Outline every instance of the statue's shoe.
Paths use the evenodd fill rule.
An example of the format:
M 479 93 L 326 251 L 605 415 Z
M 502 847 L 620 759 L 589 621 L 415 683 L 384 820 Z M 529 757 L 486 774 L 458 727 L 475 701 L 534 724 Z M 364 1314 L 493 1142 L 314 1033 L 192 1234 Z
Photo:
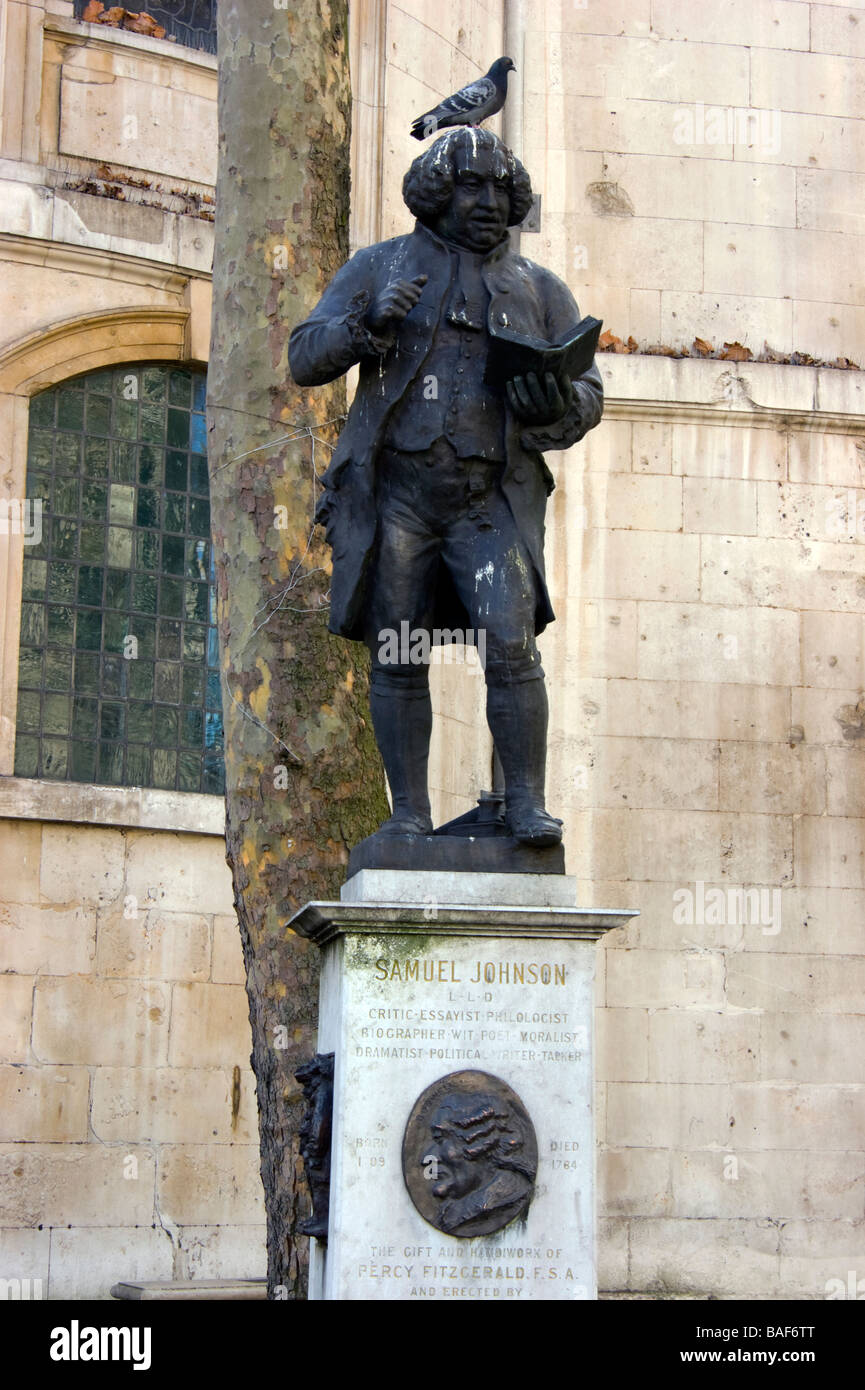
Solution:
M 431 818 L 427 816 L 404 814 L 392 815 L 375 833 L 378 836 L 385 836 L 389 837 L 413 834 L 424 835 L 431 835 L 433 831 L 433 826 Z
M 562 821 L 549 815 L 543 807 L 529 804 L 508 808 L 506 817 L 508 830 L 513 837 L 521 843 L 534 848 L 544 848 L 558 845 L 562 839 Z

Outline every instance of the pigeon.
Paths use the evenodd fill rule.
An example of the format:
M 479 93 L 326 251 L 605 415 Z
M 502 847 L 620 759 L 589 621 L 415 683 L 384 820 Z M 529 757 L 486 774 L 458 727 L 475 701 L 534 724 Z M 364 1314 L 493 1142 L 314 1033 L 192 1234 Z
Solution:
M 506 98 L 508 73 L 516 68 L 510 57 L 503 56 L 495 61 L 485 76 L 476 80 L 445 99 L 435 108 L 415 119 L 410 132 L 415 139 L 422 140 L 444 128 L 463 125 L 471 126 L 478 125 L 498 112 L 504 104 Z

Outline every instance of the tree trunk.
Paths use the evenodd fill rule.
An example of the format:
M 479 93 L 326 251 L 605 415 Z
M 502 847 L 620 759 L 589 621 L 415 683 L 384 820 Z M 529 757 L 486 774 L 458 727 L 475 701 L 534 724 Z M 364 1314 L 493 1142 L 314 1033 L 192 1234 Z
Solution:
M 293 1069 L 315 1051 L 318 949 L 285 930 L 294 909 L 310 899 L 337 897 L 349 849 L 387 815 L 383 777 L 368 715 L 366 654 L 362 648 L 327 633 L 329 554 L 311 520 L 317 491 L 313 477 L 326 466 L 345 406 L 344 385 L 302 391 L 288 378 L 287 343 L 292 326 L 306 316 L 348 252 L 350 99 L 347 0 L 291 0 L 290 10 L 271 0 L 219 0 L 219 138 L 212 350 L 207 383 L 212 516 L 226 737 L 227 851 L 244 949 L 260 1121 L 261 1170 L 266 1200 L 270 1297 L 304 1297 L 307 1241 L 295 1237 L 296 1223 L 310 1210 L 296 1141 L 303 1102 Z

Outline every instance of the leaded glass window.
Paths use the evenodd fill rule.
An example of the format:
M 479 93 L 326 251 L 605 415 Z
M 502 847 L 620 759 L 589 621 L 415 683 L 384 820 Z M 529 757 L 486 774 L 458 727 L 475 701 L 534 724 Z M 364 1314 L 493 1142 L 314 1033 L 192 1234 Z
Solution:
M 137 364 L 78 376 L 31 399 L 27 498 L 42 500 L 41 540 L 25 545 L 15 771 L 20 776 L 219 793 L 224 789 L 223 744 L 205 434 L 205 372 L 185 367 Z
M 155 3 L 142 4 L 134 13 L 141 9 L 166 30 L 166 37 L 186 46 L 205 50 L 212 53 L 216 53 L 216 0 L 156 0 Z M 75 0 L 75 17 L 82 20 L 90 0 Z M 104 12 L 108 12 L 112 7 L 106 0 Z

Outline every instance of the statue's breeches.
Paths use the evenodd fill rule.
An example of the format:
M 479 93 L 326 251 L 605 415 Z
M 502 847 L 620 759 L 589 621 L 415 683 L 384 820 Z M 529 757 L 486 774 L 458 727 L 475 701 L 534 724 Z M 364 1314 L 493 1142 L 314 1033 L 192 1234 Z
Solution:
M 440 439 L 431 449 L 411 454 L 384 451 L 378 459 L 378 531 L 365 602 L 365 640 L 370 650 L 374 684 L 417 688 L 426 681 L 428 668 L 407 658 L 405 641 L 400 646 L 398 661 L 393 659 L 393 646 L 385 641 L 386 634 L 432 630 L 439 584 L 447 580 L 465 611 L 478 648 L 484 653 L 487 684 L 510 684 L 544 677 L 534 637 L 537 599 L 533 565 L 500 484 L 503 465 L 477 458 L 459 459 L 449 445 Z

